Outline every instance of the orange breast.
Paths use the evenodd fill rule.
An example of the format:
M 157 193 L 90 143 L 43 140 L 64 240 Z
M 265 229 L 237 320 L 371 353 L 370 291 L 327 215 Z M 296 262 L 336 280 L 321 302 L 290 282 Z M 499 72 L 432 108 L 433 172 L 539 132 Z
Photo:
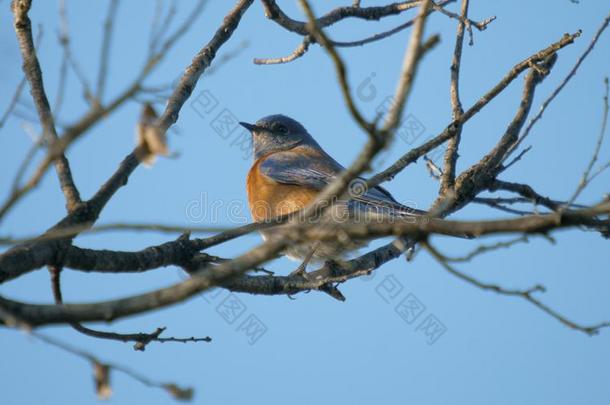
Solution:
M 300 186 L 280 184 L 262 174 L 259 167 L 266 156 L 263 156 L 256 161 L 250 170 L 247 177 L 247 189 L 249 208 L 254 221 L 260 222 L 296 211 L 305 207 L 312 201 L 319 192 L 316 190 Z

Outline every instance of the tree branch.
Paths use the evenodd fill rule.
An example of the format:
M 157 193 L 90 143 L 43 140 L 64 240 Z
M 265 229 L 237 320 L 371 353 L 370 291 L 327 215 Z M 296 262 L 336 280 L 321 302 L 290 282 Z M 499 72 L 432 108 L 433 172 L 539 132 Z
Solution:
M 465 21 L 467 17 L 468 13 L 469 0 L 462 0 L 461 11 L 461 17 L 458 22 L 455 45 L 451 67 L 450 96 L 452 108 L 452 121 L 458 121 L 463 113 L 463 109 L 459 95 L 459 81 L 462 51 L 464 39 Z M 457 124 L 453 137 L 449 139 L 444 159 L 444 166 L 442 175 L 440 177 L 440 194 L 446 195 L 453 189 L 455 180 L 455 170 L 458 157 L 458 150 L 462 129 L 462 124 Z
M 31 7 L 31 0 L 13 0 L 12 5 L 12 9 L 14 16 L 14 25 L 23 60 L 23 68 L 25 76 L 30 85 L 31 94 L 37 110 L 43 130 L 44 136 L 51 145 L 57 138 L 54 120 L 51 112 L 50 107 L 44 88 L 41 69 L 35 51 L 31 28 L 31 22 L 28 16 L 28 13 Z M 80 205 L 81 201 L 79 193 L 74 183 L 71 172 L 69 163 L 65 156 L 59 155 L 55 165 L 61 188 L 65 196 L 67 209 L 70 212 L 74 210 Z
M 446 270 L 453 275 L 481 289 L 494 292 L 503 295 L 520 297 L 527 301 L 570 328 L 583 332 L 589 335 L 594 335 L 598 333 L 600 329 L 610 327 L 610 322 L 601 322 L 597 324 L 587 326 L 579 324 L 567 318 L 535 298 L 533 294 L 539 292 L 546 292 L 545 287 L 538 285 L 525 290 L 511 289 L 507 289 L 497 285 L 485 283 L 461 272 L 449 265 L 445 257 L 428 243 L 424 242 L 423 244 L 426 249 L 439 263 Z
M 539 62 L 556 53 L 557 51 L 570 44 L 581 35 L 580 31 L 573 34 L 565 34 L 562 39 L 552 44 L 546 48 L 532 55 L 516 65 L 490 90 L 477 101 L 474 105 L 464 112 L 460 119 L 449 124 L 440 134 L 418 147 L 412 149 L 387 168 L 374 176 L 366 183 L 371 187 L 392 179 L 407 166 L 415 161 L 425 154 L 448 140 L 454 135 L 457 125 L 461 125 L 465 123 L 476 114 L 499 94 L 517 77 L 524 71 L 534 64 Z
M 134 151 L 125 158 L 116 171 L 89 201 L 81 205 L 51 228 L 38 240 L 14 247 L 0 256 L 0 283 L 19 276 L 34 269 L 55 261 L 60 261 L 62 252 L 68 247 L 71 239 L 65 240 L 44 239 L 46 234 L 52 234 L 63 229 L 85 224 L 90 227 L 94 224 L 105 205 L 118 189 L 127 183 L 128 178 L 139 164 Z M 245 11 L 251 4 L 253 0 L 241 0 L 227 15 L 210 42 L 200 51 L 186 70 L 168 102 L 164 113 L 157 121 L 156 126 L 159 130 L 164 132 L 174 123 L 178 116 L 178 112 L 189 96 L 202 73 L 211 63 L 217 51 L 231 36 Z M 19 1 L 15 0 L 15 5 L 21 5 Z M 26 1 L 26 5 L 31 2 Z

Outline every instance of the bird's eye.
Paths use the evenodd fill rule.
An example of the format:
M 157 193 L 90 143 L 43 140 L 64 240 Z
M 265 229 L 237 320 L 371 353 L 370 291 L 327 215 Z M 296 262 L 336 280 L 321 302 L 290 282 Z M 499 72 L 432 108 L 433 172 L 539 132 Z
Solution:
M 284 134 L 286 134 L 288 131 L 287 127 L 281 124 L 278 125 L 273 129 L 277 132 Z

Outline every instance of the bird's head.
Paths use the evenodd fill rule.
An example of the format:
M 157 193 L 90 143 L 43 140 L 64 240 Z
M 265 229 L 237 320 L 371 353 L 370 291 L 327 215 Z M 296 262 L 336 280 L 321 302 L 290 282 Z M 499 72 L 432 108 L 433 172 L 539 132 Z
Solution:
M 319 146 L 303 126 L 298 121 L 283 115 L 278 114 L 265 117 L 259 120 L 254 124 L 240 122 L 240 124 L 251 132 L 253 137 L 254 158 L 257 159 L 267 154 L 280 151 L 291 149 L 298 145 L 305 144 L 318 148 Z

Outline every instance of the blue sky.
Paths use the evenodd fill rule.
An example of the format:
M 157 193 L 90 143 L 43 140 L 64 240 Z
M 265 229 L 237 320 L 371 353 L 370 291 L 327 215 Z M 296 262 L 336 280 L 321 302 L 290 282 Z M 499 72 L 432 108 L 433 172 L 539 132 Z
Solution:
M 372 278 L 350 281 L 341 288 L 348 301 L 340 303 L 320 293 L 273 297 L 221 294 L 201 297 L 156 312 L 98 327 L 127 332 L 148 331 L 166 325 L 168 336 L 212 336 L 210 344 L 151 344 L 143 354 L 126 344 L 90 339 L 64 327 L 46 327 L 43 332 L 89 350 L 107 360 L 127 365 L 156 379 L 195 387 L 197 403 L 351 403 L 420 404 L 609 403 L 608 377 L 609 331 L 592 338 L 568 328 L 523 301 L 478 290 L 449 275 L 424 252 L 410 264 L 401 259 L 385 265 Z M 330 154 L 347 166 L 366 140 L 344 106 L 330 59 L 315 45 L 302 59 L 286 65 L 256 66 L 250 62 L 255 57 L 275 57 L 291 53 L 301 40 L 264 18 L 261 5 L 255 1 L 233 38 L 220 50 L 219 58 L 247 43 L 247 48 L 212 74 L 204 74 L 169 140 L 177 158 L 160 160 L 152 169 L 139 168 L 106 208 L 99 223 L 122 221 L 193 225 L 234 226 L 248 218 L 244 183 L 249 164 L 233 135 L 225 139 L 214 132 L 212 121 L 224 108 L 245 122 L 279 112 L 300 120 Z M 563 33 L 584 30 L 577 43 L 561 51 L 553 72 L 537 90 L 534 110 L 558 84 L 584 49 L 609 9 L 603 1 L 534 1 L 500 0 L 471 3 L 471 18 L 481 20 L 495 14 L 498 18 L 484 33 L 475 32 L 475 44 L 464 48 L 461 83 L 462 103 L 468 108 L 517 62 L 560 38 Z M 534 236 L 528 243 L 486 255 L 458 268 L 483 280 L 519 289 L 542 283 L 549 289 L 540 299 L 572 319 L 588 324 L 610 318 L 607 242 L 594 233 L 573 230 L 554 233 L 555 244 Z M 603 78 L 610 75 L 610 35 L 607 31 L 576 77 L 544 115 L 526 143 L 534 148 L 501 178 L 527 182 L 544 195 L 563 200 L 570 197 L 593 151 L 602 116 Z M 1 336 L 3 360 L 0 369 L 3 403 L 96 403 L 89 364 L 16 331 L 4 330 Z M 83 197 L 90 197 L 133 146 L 134 128 L 140 105 L 133 100 L 99 124 L 67 153 Z M 456 22 L 443 16 L 432 15 L 426 33 L 440 33 L 442 43 L 423 60 L 406 112 L 425 128 L 415 144 L 440 132 L 450 121 L 449 68 Z M 374 92 L 358 98 L 358 106 L 371 118 L 386 96 L 392 95 L 409 31 L 365 47 L 342 49 L 354 89 L 361 85 Z M 136 76 L 145 56 L 154 6 L 142 0 L 121 3 L 112 48 L 106 101 L 119 92 Z M 65 301 L 95 301 L 144 292 L 179 281 L 183 275 L 174 267 L 136 275 L 98 275 L 64 271 Z M 465 126 L 458 167 L 461 171 L 480 158 L 499 138 L 519 104 L 521 78 Z M 65 213 L 56 177 L 50 171 L 39 188 L 23 200 L 0 224 L 0 235 L 26 236 L 45 230 Z M 67 1 L 73 50 L 89 81 L 95 83 L 106 2 Z M 210 2 L 191 30 L 146 83 L 153 86 L 171 82 L 187 66 L 195 52 L 207 42 L 233 2 Z M 55 37 L 58 28 L 57 1 L 37 1 L 31 14 L 33 25 L 44 29 L 39 55 L 51 101 L 56 94 L 61 54 Z M 0 112 L 5 109 L 22 74 L 7 1 L 0 1 Z M 32 143 L 17 117 L 0 130 L 0 198 L 5 198 L 18 163 Z M 426 209 L 436 196 L 437 186 L 420 161 L 385 185 L 398 198 Z M 133 250 L 170 240 L 173 235 L 107 233 L 78 237 L 78 246 Z M 173 402 L 164 392 L 144 387 L 121 374 L 114 374 L 112 404 Z M 2 295 L 34 302 L 51 302 L 47 271 L 37 271 L 0 288 Z M 328 32 L 336 40 L 358 39 L 401 23 L 412 14 L 374 22 L 351 21 L 338 24 Z M 86 111 L 79 83 L 72 74 L 59 123 L 71 123 Z M 255 234 L 213 249 L 214 254 L 233 257 L 260 242 Z M 592 204 L 608 191 L 609 173 L 603 174 L 581 196 L 578 202 Z M 372 166 L 381 170 L 412 146 L 399 138 Z M 461 254 L 478 243 L 437 237 L 432 242 L 446 253 Z M 457 220 L 507 216 L 473 205 L 454 215 Z M 267 331 L 252 345 L 240 324 L 255 317 Z M 417 300 L 422 310 L 417 320 L 400 318 L 400 304 Z M 441 323 L 445 331 L 432 345 L 420 325 L 432 321 Z M 200 114 L 195 101 L 211 95 L 219 103 L 211 114 Z M 232 300 L 243 308 L 237 319 L 224 319 L 221 304 Z M 268 266 L 283 275 L 294 269 L 296 263 L 280 258 Z M 318 14 L 343 3 L 336 1 L 316 1 L 314 7 Z M 279 2 L 292 17 L 304 18 L 293 1 Z M 175 22 L 182 21 L 193 2 L 182 2 Z M 608 143 L 601 150 L 601 162 L 610 156 Z M 200 200 L 206 209 L 198 213 L 191 210 Z M 208 214 L 215 203 L 218 217 Z

